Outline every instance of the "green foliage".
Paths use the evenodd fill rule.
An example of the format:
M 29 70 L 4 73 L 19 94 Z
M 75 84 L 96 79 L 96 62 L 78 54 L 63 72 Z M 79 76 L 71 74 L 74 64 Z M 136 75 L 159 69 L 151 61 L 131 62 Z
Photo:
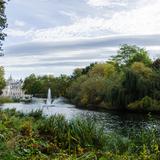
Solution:
M 0 66 L 0 95 L 2 93 L 2 89 L 5 87 L 5 83 L 4 72 L 4 68 Z
M 2 50 L 3 52 L 2 47 L 2 41 L 5 39 L 6 35 L 7 34 L 3 33 L 3 31 L 7 26 L 6 21 L 7 23 L 7 21 L 5 13 L 5 7 L 6 1 L 2 0 L 0 0 L 0 53 L 1 51 L 0 56 L 1 56 L 3 55 Z M 2 94 L 2 89 L 3 89 L 5 85 L 4 72 L 4 68 L 2 67 L 0 67 L 0 94 Z
M 159 59 L 155 60 L 154 62 L 150 59 L 146 50 L 133 45 L 125 45 L 127 44 L 121 46 L 119 50 L 117 55 L 112 57 L 110 61 L 102 63 L 93 63 L 88 66 L 84 68 L 79 68 L 75 69 L 73 73 L 70 77 L 65 75 L 61 75 L 60 77 L 46 76 L 39 76 L 31 75 L 25 79 L 23 88 L 27 91 L 25 92 L 31 94 L 38 97 L 46 97 L 48 88 L 51 88 L 52 92 L 52 96 L 56 97 L 61 96 L 68 98 L 70 102 L 79 106 L 84 107 L 93 107 L 98 108 L 102 107 L 108 109 L 116 109 L 123 110 L 128 109 L 128 105 L 137 101 L 147 96 L 151 98 L 156 101 L 160 101 L 160 80 Z M 157 107 L 157 111 L 159 111 L 159 107 Z
M 115 74 L 115 69 L 114 65 L 113 65 L 109 63 L 102 63 L 98 64 L 95 64 L 93 68 L 92 66 L 92 68 L 89 72 L 89 76 L 92 77 L 96 77 L 94 76 L 99 77 L 97 76 L 109 78 L 114 72 Z
M 123 44 L 119 50 L 117 55 L 112 57 L 113 62 L 114 61 L 121 66 L 122 65 L 126 65 L 128 66 L 135 62 L 141 62 L 148 66 L 150 66 L 152 63 L 151 59 L 150 59 L 146 50 L 142 48 L 140 48 L 134 45 L 130 45 L 124 44 L 124 46 Z
M 73 71 L 72 78 L 75 79 L 76 79 L 82 75 L 83 75 L 83 69 L 79 68 L 77 68 Z
M 155 100 L 150 97 L 146 96 L 140 100 L 134 102 L 129 104 L 128 107 L 128 109 L 132 110 L 147 111 L 159 111 L 160 109 L 160 101 Z
M 67 90 L 67 96 L 71 101 L 77 105 L 82 106 L 86 106 L 101 107 L 109 109 L 126 109 L 129 103 L 133 103 L 138 100 L 146 96 L 150 96 L 153 100 L 160 100 L 160 75 L 158 69 L 158 64 L 159 60 L 158 59 L 154 62 L 150 59 L 146 50 L 142 48 L 135 46 L 126 45 L 122 45 L 117 55 L 111 58 L 113 59 L 105 63 L 98 63 L 93 65 L 86 74 L 78 74 L 77 79 L 73 80 L 70 86 Z M 159 110 L 158 106 L 156 110 Z
M 53 95 L 52 96 L 56 97 L 61 96 L 65 96 L 67 87 L 68 87 L 70 82 L 70 78 L 69 77 L 65 75 L 61 75 L 60 77 L 56 77 L 49 75 L 51 76 L 37 76 L 33 74 L 32 74 L 24 80 L 23 88 L 27 94 L 31 94 L 36 97 L 41 97 L 45 98 L 47 94 L 48 90 L 48 88 L 52 88 L 51 89 Z
M 14 101 L 8 97 L 0 97 L 0 104 L 9 103 L 13 103 Z
M 78 96 L 80 96 L 81 100 L 81 103 L 83 106 L 89 104 L 87 105 L 91 104 L 93 105 L 96 104 L 100 104 L 102 102 L 105 90 L 104 91 L 105 87 L 104 79 L 97 77 L 93 78 L 90 78 L 85 81 L 81 86 L 80 92 Z
M 28 115 L 28 116 L 33 117 L 36 119 L 39 119 L 43 117 L 43 111 L 39 109 L 34 111 L 32 110 Z
M 5 7 L 6 1 L 4 0 L 0 0 L 0 16 L 1 14 L 0 19 L 0 49 L 1 53 L 3 51 L 2 48 L 2 41 L 5 39 L 6 35 L 6 34 L 2 32 L 7 26 L 7 19 L 5 13 Z M 4 55 L 2 53 L 0 55 Z
M 153 74 L 153 72 L 151 68 L 145 66 L 144 63 L 140 62 L 134 62 L 131 67 L 132 71 L 139 75 L 140 76 L 141 76 L 147 79 L 151 78 L 151 77 Z
M 156 59 L 153 63 L 152 66 L 156 71 L 160 71 L 160 58 Z
M 152 84 L 153 82 L 152 77 L 153 73 L 151 69 L 147 67 L 145 67 L 143 63 L 137 62 L 136 62 L 132 64 L 131 68 L 125 70 L 125 74 L 124 79 L 122 83 L 124 90 L 124 97 L 122 101 L 124 102 L 123 106 L 127 106 L 128 104 L 137 100 L 144 97 L 145 96 L 149 96 L 151 93 L 153 89 L 153 85 Z
M 153 128 L 147 128 L 137 132 L 133 130 L 130 134 L 126 136 L 116 133 L 111 132 L 105 133 L 103 128 L 97 125 L 94 121 L 87 118 L 78 117 L 71 120 L 70 121 L 66 120 L 64 116 L 60 115 L 54 115 L 50 117 L 35 117 L 32 111 L 33 118 L 30 114 L 25 115 L 21 113 L 14 110 L 0 110 L 0 159 L 12 160 L 16 159 L 27 160 L 33 159 L 37 160 L 42 159 L 46 160 L 48 159 L 89 160 L 95 159 L 106 160 L 132 159 L 145 160 L 143 159 L 152 160 L 157 160 L 160 155 L 160 148 L 159 150 L 160 138 L 158 132 Z

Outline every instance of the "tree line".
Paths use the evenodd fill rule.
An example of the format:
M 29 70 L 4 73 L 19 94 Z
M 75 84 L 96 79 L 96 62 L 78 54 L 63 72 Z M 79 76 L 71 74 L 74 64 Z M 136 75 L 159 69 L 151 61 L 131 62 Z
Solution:
M 84 68 L 76 68 L 71 76 L 61 75 L 60 77 L 48 76 L 36 76 L 33 74 L 25 79 L 23 88 L 28 94 L 32 94 L 39 97 L 46 97 L 48 88 L 51 88 L 53 96 L 57 97 L 62 96 L 68 98 L 70 102 L 79 106 L 100 108 L 115 109 L 121 110 L 125 109 L 136 110 L 140 110 L 155 111 L 160 110 L 160 57 L 153 61 L 149 56 L 148 52 L 144 49 L 138 47 L 134 45 L 128 45 L 126 44 L 121 46 L 116 56 L 112 56 L 109 60 L 104 63 L 93 63 L 88 66 Z

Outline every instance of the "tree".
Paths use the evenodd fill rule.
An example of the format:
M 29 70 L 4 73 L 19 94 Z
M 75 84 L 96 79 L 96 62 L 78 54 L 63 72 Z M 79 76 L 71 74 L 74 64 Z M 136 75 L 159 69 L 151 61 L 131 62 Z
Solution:
M 7 19 L 5 13 L 5 6 L 6 2 L 4 0 L 0 0 L 0 51 L 1 53 L 0 54 L 3 55 L 2 50 L 3 52 L 2 47 L 2 41 L 5 39 L 6 35 L 7 34 L 3 33 L 3 31 L 7 26 Z
M 5 84 L 4 72 L 4 68 L 2 67 L 0 67 L 0 94 L 2 94 L 2 89 L 4 88 Z
M 73 71 L 72 78 L 72 79 L 76 79 L 82 75 L 83 73 L 82 74 L 83 70 L 82 68 L 77 68 Z
M 105 79 L 101 77 L 91 77 L 86 80 L 86 81 L 82 83 L 80 93 L 81 101 L 80 101 L 82 105 L 98 105 L 104 100 L 105 90 Z
M 126 106 L 130 103 L 135 101 L 146 96 L 150 96 L 151 92 L 152 94 L 153 87 L 152 83 L 153 77 L 153 72 L 150 68 L 145 66 L 143 63 L 139 62 L 136 62 L 132 64 L 131 68 L 127 68 L 125 71 L 125 74 L 124 79 L 122 83 L 124 90 L 124 96 L 125 94 L 123 101 L 125 106 Z
M 37 80 L 36 76 L 34 75 L 36 74 L 32 74 L 24 80 L 23 86 L 23 90 L 25 90 L 25 93 L 30 94 L 36 95 L 34 94 L 37 92 L 34 85 L 35 85 L 35 84 Z
M 150 78 L 153 74 L 153 72 L 151 68 L 145 66 L 144 63 L 138 62 L 134 62 L 131 67 L 131 68 L 133 71 L 141 76 L 143 76 L 145 78 Z
M 91 63 L 90 65 L 82 69 L 82 74 L 86 74 L 98 63 Z
M 53 94 L 55 89 L 56 92 L 55 96 L 57 97 L 61 96 L 66 97 L 67 88 L 70 86 L 71 80 L 69 76 L 65 75 L 61 75 L 60 77 L 56 77 L 55 79 L 55 83 L 53 89 Z
M 81 76 L 71 83 L 69 87 L 67 89 L 67 96 L 72 102 L 76 104 L 79 103 L 81 98 L 80 97 L 80 92 L 82 87 L 81 87 L 84 81 L 85 82 L 86 81 L 88 77 L 85 75 L 83 75 Z
M 107 63 L 102 63 L 98 64 L 95 64 L 93 68 L 89 71 L 89 75 L 90 77 L 99 76 L 108 78 L 109 77 L 114 73 L 115 73 L 115 69 L 114 65 Z
M 124 94 L 124 90 L 122 86 L 123 74 L 121 71 L 120 73 L 116 73 L 114 74 L 106 80 L 105 95 L 104 100 L 108 103 L 106 104 L 110 104 L 113 109 L 113 107 L 119 109 L 120 109 L 125 107 L 124 102 L 124 100 L 123 102 L 125 96 Z
M 152 66 L 156 71 L 160 71 L 160 58 L 156 59 L 153 63 Z
M 152 63 L 151 59 L 150 59 L 146 50 L 142 48 L 140 48 L 134 45 L 129 45 L 125 44 L 123 45 L 122 45 L 116 56 L 112 56 L 112 60 L 119 64 L 120 66 L 123 65 L 121 66 L 125 65 L 128 66 L 135 62 L 143 62 L 146 66 L 150 66 Z

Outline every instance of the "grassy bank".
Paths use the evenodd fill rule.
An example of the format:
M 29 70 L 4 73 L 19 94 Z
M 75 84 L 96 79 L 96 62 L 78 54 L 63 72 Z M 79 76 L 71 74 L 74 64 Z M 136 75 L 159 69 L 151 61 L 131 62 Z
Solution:
M 56 115 L 49 117 L 42 117 L 42 111 L 31 112 L 27 116 L 14 110 L 0 110 L 0 159 L 7 160 L 13 160 L 17 159 L 24 160 L 46 160 L 50 159 L 65 160 L 92 160 L 96 159 L 105 160 L 133 159 L 146 160 L 156 160 L 160 157 L 159 143 L 160 145 L 159 137 L 155 129 L 151 128 L 137 133 L 133 131 L 132 134 L 125 136 L 125 137 L 119 134 L 113 133 L 105 133 L 104 130 L 92 121 L 88 119 L 76 118 L 69 121 L 65 119 L 65 117 L 61 115 Z
M 14 100 L 8 97 L 0 97 L 0 104 L 9 103 L 14 103 Z

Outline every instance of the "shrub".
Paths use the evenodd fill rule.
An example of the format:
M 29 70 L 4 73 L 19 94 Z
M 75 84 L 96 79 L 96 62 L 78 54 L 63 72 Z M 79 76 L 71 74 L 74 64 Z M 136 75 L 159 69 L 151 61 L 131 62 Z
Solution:
M 160 111 L 160 101 L 155 100 L 147 96 L 146 96 L 140 100 L 134 102 L 129 104 L 128 107 L 129 110 L 134 110 L 149 111 Z

